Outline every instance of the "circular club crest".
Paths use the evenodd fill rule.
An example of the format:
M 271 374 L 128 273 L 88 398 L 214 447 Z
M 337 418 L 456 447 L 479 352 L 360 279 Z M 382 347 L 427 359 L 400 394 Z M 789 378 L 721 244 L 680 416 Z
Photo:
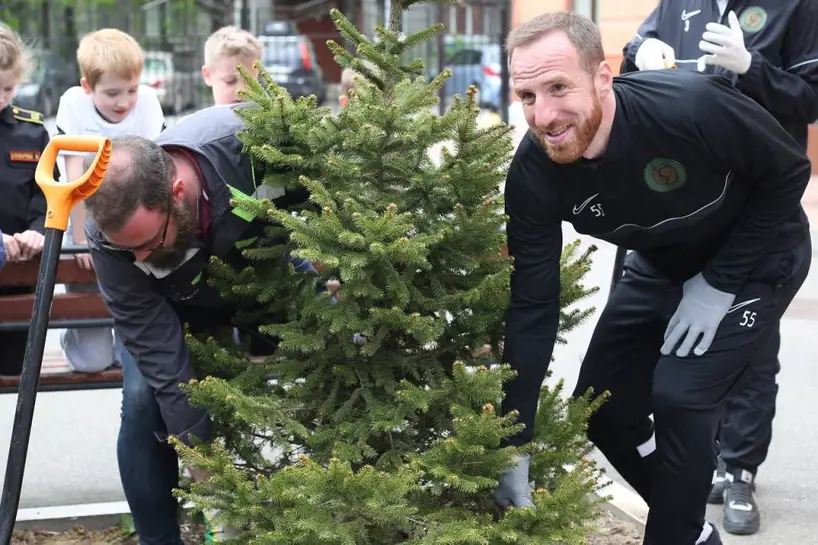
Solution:
M 746 32 L 753 33 L 757 32 L 763 28 L 767 20 L 767 13 L 762 7 L 749 7 L 742 12 L 739 18 L 740 27 Z
M 644 179 L 648 186 L 653 190 L 659 192 L 668 192 L 679 188 L 683 186 L 687 180 L 686 172 L 683 166 L 678 162 L 670 159 L 662 158 L 657 158 L 650 161 L 646 166 L 644 170 Z

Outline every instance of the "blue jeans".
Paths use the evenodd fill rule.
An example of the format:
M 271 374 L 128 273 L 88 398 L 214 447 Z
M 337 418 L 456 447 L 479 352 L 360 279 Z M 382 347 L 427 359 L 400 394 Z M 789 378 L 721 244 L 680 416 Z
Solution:
M 173 447 L 157 439 L 155 432 L 166 433 L 165 426 L 153 391 L 140 372 L 133 357 L 119 344 L 119 359 L 123 368 L 123 396 L 121 422 L 117 445 L 117 456 L 121 481 L 139 540 L 139 545 L 183 545 L 178 522 L 178 501 L 171 492 L 179 484 L 179 468 L 177 455 Z

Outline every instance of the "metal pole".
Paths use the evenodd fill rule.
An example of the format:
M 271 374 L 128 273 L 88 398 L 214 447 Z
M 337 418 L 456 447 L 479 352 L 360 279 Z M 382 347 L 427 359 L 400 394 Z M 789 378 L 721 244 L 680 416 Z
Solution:
M 13 425 L 0 507 L 0 543 L 6 545 L 10 543 L 18 510 L 36 399 L 57 271 L 63 237 L 63 231 L 56 229 L 46 229 L 44 247 L 35 290 L 32 320 L 30 326 Z
M 75 203 L 93 194 L 102 182 L 111 158 L 112 147 L 111 140 L 103 137 L 56 135 L 48 143 L 42 152 L 34 174 L 35 181 L 44 193 L 46 204 L 44 247 L 39 265 L 32 314 L 20 382 L 0 506 L 0 544 L 9 545 L 15 525 L 18 510 L 42 362 L 64 233 L 68 226 L 71 209 Z M 95 156 L 84 174 L 74 181 L 58 182 L 54 178 L 59 150 L 82 152 L 94 152 Z
M 502 0 L 499 7 L 500 13 L 500 44 L 501 86 L 499 103 L 502 121 L 506 124 L 509 122 L 510 82 L 509 67 L 507 51 L 504 45 L 506 37 L 510 31 L 510 18 L 509 1 Z

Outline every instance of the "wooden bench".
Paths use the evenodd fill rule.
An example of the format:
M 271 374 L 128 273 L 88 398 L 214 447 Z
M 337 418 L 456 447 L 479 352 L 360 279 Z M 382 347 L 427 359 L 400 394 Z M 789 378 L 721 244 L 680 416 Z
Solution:
M 7 263 L 0 273 L 0 287 L 30 287 L 33 293 L 17 295 L 0 295 L 0 331 L 28 331 L 33 308 L 34 294 L 39 268 L 39 259 L 28 262 Z M 95 373 L 74 372 L 61 353 L 47 352 L 44 354 L 38 391 L 58 391 L 120 388 L 122 384 L 122 369 L 110 369 Z M 113 321 L 98 291 L 91 292 L 54 294 L 48 329 L 59 329 L 101 327 L 113 327 Z M 72 255 L 85 252 L 86 248 L 80 247 L 63 247 L 57 271 L 56 284 L 70 285 L 97 284 L 95 272 L 81 269 Z M 19 388 L 19 377 L 0 376 L 0 394 L 17 392 Z M 250 361 L 264 361 L 264 356 L 248 356 Z
M 34 299 L 33 289 L 36 284 L 39 268 L 39 259 L 27 262 L 7 263 L 0 273 L 0 287 L 30 287 L 33 293 L 16 295 L 0 294 L 0 331 L 28 331 L 30 323 Z M 113 326 L 113 321 L 98 291 L 87 293 L 54 293 L 48 329 L 103 327 Z M 61 352 L 57 355 L 52 351 L 45 353 L 39 385 L 39 391 L 76 390 L 122 387 L 122 369 L 112 369 L 94 373 L 74 372 L 64 359 Z M 86 252 L 84 247 L 64 248 L 58 267 L 56 283 L 68 285 L 96 284 L 95 273 L 79 267 L 72 254 Z M 0 393 L 16 392 L 19 387 L 19 377 L 0 377 Z

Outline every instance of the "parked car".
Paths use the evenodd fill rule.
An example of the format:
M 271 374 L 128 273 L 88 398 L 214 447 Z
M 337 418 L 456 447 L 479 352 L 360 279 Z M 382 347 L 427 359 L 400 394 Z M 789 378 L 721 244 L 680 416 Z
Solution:
M 58 58 L 53 52 L 43 50 L 35 51 L 31 57 L 37 61 L 27 80 L 17 87 L 13 100 L 14 104 L 22 108 L 41 112 L 46 117 L 50 117 L 56 114 L 56 110 L 61 96 L 69 88 L 79 83 L 79 75 L 75 64 Z
M 317 57 L 311 40 L 305 34 L 300 34 L 297 28 L 293 23 L 286 21 L 275 21 L 267 24 L 262 35 L 258 37 L 263 47 L 261 62 L 264 68 L 279 86 L 284 87 L 293 98 L 314 95 L 318 98 L 319 104 L 325 102 L 327 92 L 322 71 L 318 63 Z
M 186 59 L 172 53 L 163 51 L 146 51 L 143 70 L 140 82 L 154 88 L 164 111 L 173 115 L 179 115 L 188 108 L 195 107 L 198 95 L 200 72 Z
M 465 47 L 456 51 L 447 58 L 444 67 L 451 68 L 452 76 L 445 82 L 444 91 L 447 97 L 456 94 L 463 96 L 470 85 L 475 85 L 478 90 L 478 100 L 481 107 L 490 108 L 496 111 L 500 110 L 501 77 L 501 54 L 500 45 L 495 43 Z

